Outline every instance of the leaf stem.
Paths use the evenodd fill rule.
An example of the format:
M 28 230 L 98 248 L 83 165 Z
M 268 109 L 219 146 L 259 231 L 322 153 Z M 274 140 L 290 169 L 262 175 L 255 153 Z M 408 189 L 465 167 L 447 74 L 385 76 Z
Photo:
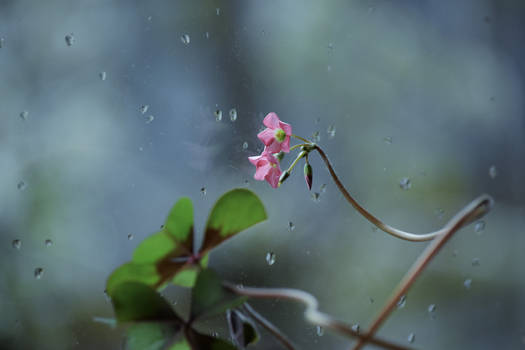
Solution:
M 298 136 L 294 134 L 291 134 L 290 136 L 298 139 L 308 144 L 311 144 L 312 142 L 302 137 Z

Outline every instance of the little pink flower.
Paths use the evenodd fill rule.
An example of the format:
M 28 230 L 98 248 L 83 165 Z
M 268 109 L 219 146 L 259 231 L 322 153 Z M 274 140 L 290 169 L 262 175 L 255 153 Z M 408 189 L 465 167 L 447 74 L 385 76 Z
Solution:
M 292 133 L 292 129 L 290 125 L 281 121 L 280 120 L 276 113 L 270 113 L 264 118 L 263 123 L 267 128 L 261 132 L 257 135 L 260 140 L 264 143 L 266 147 L 266 151 L 269 153 L 277 153 L 281 151 L 288 152 L 290 151 L 290 137 Z
M 254 179 L 262 181 L 262 180 L 266 180 L 273 188 L 277 188 L 278 186 L 281 171 L 278 160 L 271 154 L 267 152 L 266 147 L 261 155 L 249 157 L 249 161 L 256 166 L 256 171 L 254 177 Z

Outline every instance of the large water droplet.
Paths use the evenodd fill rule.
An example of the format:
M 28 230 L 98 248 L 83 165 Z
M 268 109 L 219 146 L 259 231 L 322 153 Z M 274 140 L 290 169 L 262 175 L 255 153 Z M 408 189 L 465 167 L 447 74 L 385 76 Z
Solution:
M 19 181 L 17 184 L 17 189 L 22 191 L 26 189 L 27 186 L 25 182 L 23 181 Z
M 214 113 L 216 120 L 217 121 L 221 121 L 222 119 L 222 110 L 218 109 L 217 110 L 216 109 Z
M 153 119 L 155 119 L 153 115 L 150 115 L 146 117 L 145 122 L 147 124 L 149 124 L 155 120 Z
M 486 225 L 484 221 L 482 220 L 478 221 L 477 221 L 474 226 L 474 231 L 479 234 L 481 234 L 484 230 Z
M 12 247 L 18 250 L 21 248 L 22 244 L 21 240 L 17 239 L 16 239 L 12 241 Z
M 336 133 L 336 129 L 334 125 L 330 125 L 327 129 L 327 133 L 329 138 L 334 138 Z
M 406 303 L 406 295 L 402 295 L 404 296 L 401 296 L 397 303 L 397 308 L 400 309 L 405 307 Z
M 427 307 L 429 308 L 427 309 L 430 314 L 431 312 L 431 314 L 435 312 L 436 308 L 436 305 L 435 304 L 431 304 Z
M 411 180 L 408 178 L 406 177 L 401 179 L 399 185 L 401 189 L 405 190 L 409 190 L 412 186 Z
M 103 81 L 105 81 L 107 77 L 107 73 L 104 71 L 103 71 L 99 73 L 99 78 Z
M 47 239 L 44 241 L 44 245 L 47 247 L 51 247 L 53 245 L 53 241 L 51 239 Z
M 489 175 L 492 179 L 497 178 L 495 177 L 499 174 L 498 173 L 497 169 L 495 165 L 492 165 L 489 169 Z
M 266 261 L 269 266 L 271 266 L 275 263 L 276 259 L 276 254 L 273 252 L 271 251 L 266 254 Z
M 27 120 L 29 113 L 28 111 L 22 111 L 19 115 L 20 118 L 25 121 L 26 120 Z
M 35 268 L 34 272 L 34 276 L 36 279 L 40 279 L 42 278 L 44 273 L 44 269 L 39 267 L 37 268 Z
M 75 40 L 74 35 L 75 34 L 71 33 L 65 36 L 65 41 L 67 45 L 67 46 L 71 46 L 73 45 Z
M 235 108 L 231 108 L 233 109 L 230 109 L 229 113 L 230 119 L 233 123 L 234 122 L 237 120 L 237 110 Z
M 465 285 L 463 286 L 467 289 L 470 289 L 471 288 L 472 280 L 472 279 L 468 278 L 470 279 L 466 279 L 463 284 Z
M 145 114 L 148 110 L 149 109 L 149 105 L 142 105 L 139 109 L 139 110 L 141 114 Z
M 324 335 L 324 331 L 323 327 L 322 327 L 318 325 L 317 327 L 316 325 L 316 332 L 317 336 L 322 336 Z
M 288 229 L 290 232 L 294 231 L 295 227 L 295 224 L 293 222 L 289 221 L 288 224 Z
M 206 187 L 201 187 L 200 191 L 203 196 L 206 196 L 207 191 Z
M 187 34 L 183 34 L 180 38 L 183 44 L 188 45 L 190 42 L 190 36 Z
M 415 340 L 415 334 L 413 333 L 411 333 L 409 334 L 407 339 L 409 343 L 413 343 Z

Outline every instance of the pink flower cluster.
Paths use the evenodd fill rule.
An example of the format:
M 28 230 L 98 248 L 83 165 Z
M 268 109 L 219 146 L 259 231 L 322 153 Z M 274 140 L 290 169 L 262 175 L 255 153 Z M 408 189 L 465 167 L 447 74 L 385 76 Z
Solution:
M 261 155 L 249 157 L 249 161 L 256 166 L 256 171 L 254 177 L 257 180 L 266 180 L 273 188 L 277 188 L 279 185 L 279 179 L 282 173 L 278 159 L 273 155 L 282 151 L 288 153 L 290 150 L 290 137 L 293 130 L 289 124 L 283 122 L 278 118 L 277 113 L 270 113 L 264 118 L 263 123 L 267 128 L 257 135 L 260 140 L 264 143 L 265 147 Z

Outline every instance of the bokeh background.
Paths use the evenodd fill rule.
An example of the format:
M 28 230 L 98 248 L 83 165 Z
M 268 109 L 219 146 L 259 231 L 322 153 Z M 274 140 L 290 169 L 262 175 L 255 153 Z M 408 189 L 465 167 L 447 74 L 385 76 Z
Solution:
M 264 116 L 272 110 L 293 126 L 294 133 L 317 140 L 327 152 L 341 178 L 356 198 L 377 216 L 399 228 L 421 233 L 438 229 L 458 210 L 482 192 L 493 195 L 497 205 L 482 223 L 465 228 L 454 237 L 408 293 L 404 306 L 396 310 L 378 333 L 382 338 L 423 349 L 525 349 L 525 199 L 525 124 L 524 111 L 525 45 L 525 2 L 521 0 L 409 1 L 374 0 L 292 1 L 210 1 L 0 0 L 0 349 L 119 349 L 124 332 L 93 321 L 93 317 L 112 317 L 112 308 L 104 293 L 105 278 L 117 266 L 130 259 L 133 248 L 145 237 L 158 230 L 172 204 L 181 196 L 190 196 L 195 204 L 195 226 L 200 233 L 212 204 L 224 191 L 244 186 L 256 192 L 266 205 L 269 220 L 237 236 L 212 254 L 210 263 L 224 278 L 247 285 L 301 288 L 318 296 L 322 310 L 350 323 L 367 327 L 403 274 L 427 244 L 403 242 L 376 230 L 353 210 L 338 193 L 320 159 L 313 154 L 314 188 L 308 192 L 300 168 L 278 191 L 252 179 L 254 168 L 246 159 L 263 149 L 256 136 Z M 251 305 L 276 324 L 302 349 L 348 349 L 352 342 L 328 331 L 320 332 L 302 319 L 302 306 L 280 301 L 254 301 Z M 180 309 L 187 308 L 188 291 L 171 287 L 162 293 Z M 276 349 L 280 346 L 263 331 L 263 340 L 253 349 Z M 221 318 L 208 324 L 209 331 L 227 337 Z M 273 266 L 265 261 L 268 252 L 276 254 Z M 236 109 L 237 120 L 230 119 L 230 109 Z M 412 345 L 407 341 L 410 333 L 416 336 Z M 399 186 L 409 178 L 410 188 Z

